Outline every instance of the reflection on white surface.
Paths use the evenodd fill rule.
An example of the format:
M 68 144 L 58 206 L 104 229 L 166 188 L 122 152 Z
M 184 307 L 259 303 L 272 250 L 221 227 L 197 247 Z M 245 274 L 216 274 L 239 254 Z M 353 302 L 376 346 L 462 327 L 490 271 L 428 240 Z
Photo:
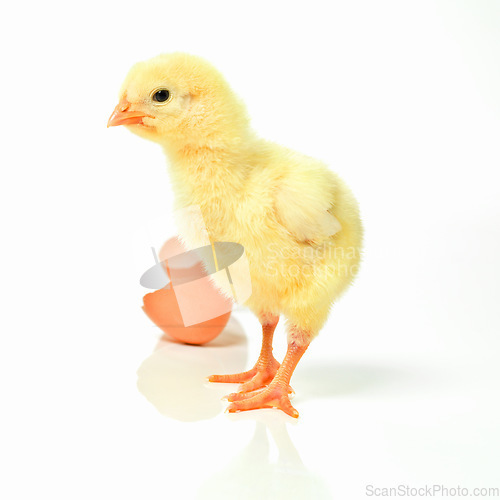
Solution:
M 453 484 L 460 480 L 472 487 L 483 484 L 495 486 L 495 459 L 498 455 L 498 368 L 482 359 L 481 366 L 429 356 L 339 356 L 312 346 L 292 381 L 296 393 L 294 404 L 302 414 L 298 421 L 277 410 L 264 409 L 236 414 L 223 414 L 226 404 L 220 397 L 237 389 L 236 384 L 209 384 L 205 378 L 212 373 L 230 373 L 248 369 L 261 344 L 258 322 L 243 311 L 238 316 L 248 335 L 233 315 L 221 335 L 205 346 L 189 346 L 162 338 L 153 352 L 139 365 L 137 386 L 146 399 L 141 407 L 146 409 L 147 427 L 136 434 L 138 448 L 152 454 L 142 472 L 152 484 L 139 482 L 138 491 L 147 486 L 150 492 L 161 490 L 165 497 L 202 500 L 247 499 L 297 499 L 362 498 L 367 484 L 392 486 L 395 480 L 414 485 L 424 483 Z M 278 332 L 276 344 L 284 343 L 286 338 Z M 144 445 L 143 435 L 150 436 Z
M 247 341 L 242 326 L 235 318 L 231 317 L 223 332 L 215 339 L 203 346 L 186 345 L 169 339 L 165 336 L 161 338 L 152 354 L 141 365 L 137 371 L 137 387 L 150 403 L 152 403 L 161 414 L 180 421 L 191 422 L 212 418 L 224 410 L 224 404 L 220 398 L 228 392 L 228 385 L 224 384 L 215 387 L 205 380 L 212 373 L 227 373 L 240 371 L 245 367 L 247 356 Z
M 321 500 L 333 498 L 326 483 L 319 475 L 315 474 L 306 468 L 301 459 L 298 451 L 291 440 L 287 430 L 287 423 L 291 418 L 280 412 L 269 410 L 261 410 L 229 416 L 231 420 L 239 421 L 243 418 L 256 421 L 254 433 L 248 445 L 227 464 L 221 471 L 216 473 L 200 487 L 196 496 L 197 500 L 228 499 L 313 499 Z M 278 456 L 276 460 L 271 460 L 271 446 L 272 442 L 277 446 Z M 269 436 L 273 437 L 271 442 Z
M 243 427 L 244 423 L 255 422 L 252 436 L 242 450 L 231 450 L 225 458 L 219 459 L 209 478 L 202 480 L 196 488 L 196 498 L 200 500 L 272 498 L 277 499 L 331 499 L 332 495 L 325 477 L 307 468 L 289 435 L 287 425 L 297 426 L 298 422 L 277 410 L 257 410 L 250 412 L 226 415 L 225 426 L 234 425 Z M 158 412 L 170 419 L 194 424 L 198 421 L 211 419 L 222 413 L 227 405 L 220 397 L 232 391 L 232 384 L 209 384 L 205 378 L 212 373 L 231 373 L 247 369 L 248 341 L 242 326 L 233 314 L 220 336 L 204 346 L 195 346 L 182 344 L 163 336 L 150 356 L 144 360 L 137 372 L 137 387 Z M 409 374 L 404 370 L 384 366 L 328 362 L 317 360 L 315 364 L 308 363 L 301 370 L 297 382 L 299 388 L 297 401 L 301 407 L 314 400 L 334 400 L 340 397 L 381 390 L 385 387 L 393 385 L 395 380 L 404 385 L 408 384 Z M 251 342 L 258 341 L 256 332 L 249 332 Z
M 164 416 L 178 421 L 195 423 L 197 421 L 210 419 L 223 412 L 227 403 L 221 400 L 221 396 L 231 392 L 233 385 L 207 383 L 206 378 L 209 374 L 241 371 L 246 368 L 248 344 L 241 324 L 232 316 L 225 329 L 216 339 L 204 346 L 185 345 L 169 339 L 165 336 L 161 338 L 152 354 L 142 363 L 137 372 L 137 387 L 150 403 Z M 290 499 L 312 498 L 321 500 L 332 498 L 325 480 L 305 467 L 298 451 L 292 442 L 287 429 L 288 425 L 297 425 L 297 421 L 277 410 L 258 410 L 253 412 L 226 415 L 226 425 L 239 425 L 250 421 L 255 423 L 253 435 L 242 451 L 235 450 L 226 460 L 219 460 L 220 465 L 209 479 L 205 479 L 197 489 L 196 498 L 200 500 L 219 499 L 253 499 L 257 498 Z M 277 458 L 272 451 L 277 448 Z

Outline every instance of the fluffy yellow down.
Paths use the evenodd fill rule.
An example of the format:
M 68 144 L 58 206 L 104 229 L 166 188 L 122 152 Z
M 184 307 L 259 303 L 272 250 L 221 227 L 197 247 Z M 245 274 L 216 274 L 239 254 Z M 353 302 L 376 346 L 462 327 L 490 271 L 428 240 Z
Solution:
M 256 136 L 250 127 L 245 107 L 216 69 L 201 58 L 181 53 L 162 55 L 134 66 L 125 80 L 119 97 L 130 103 L 132 109 L 142 111 L 152 117 L 144 119 L 144 125 L 128 125 L 133 132 L 161 144 L 168 157 L 177 208 L 193 205 L 199 206 L 211 240 L 236 242 L 243 245 L 250 267 L 252 294 L 245 304 L 261 319 L 270 314 L 283 314 L 287 320 L 289 341 L 306 344 L 318 333 L 326 320 L 331 306 L 351 282 L 358 269 L 362 239 L 362 230 L 357 202 L 344 182 L 321 162 Z M 155 103 L 152 97 L 157 89 L 169 89 L 170 97 L 166 103 Z M 181 234 L 189 247 L 196 248 L 201 243 L 196 234 L 183 233 L 180 227 Z

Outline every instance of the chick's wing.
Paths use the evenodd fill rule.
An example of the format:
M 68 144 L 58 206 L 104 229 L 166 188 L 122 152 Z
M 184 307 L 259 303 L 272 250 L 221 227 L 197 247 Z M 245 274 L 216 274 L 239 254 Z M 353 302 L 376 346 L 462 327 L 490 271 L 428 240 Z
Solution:
M 275 203 L 275 208 L 278 221 L 299 241 L 312 241 L 318 243 L 337 233 L 341 228 L 340 223 L 333 214 L 334 208 L 336 185 L 334 178 L 324 165 L 302 165 L 292 169 L 279 182 L 276 190 Z

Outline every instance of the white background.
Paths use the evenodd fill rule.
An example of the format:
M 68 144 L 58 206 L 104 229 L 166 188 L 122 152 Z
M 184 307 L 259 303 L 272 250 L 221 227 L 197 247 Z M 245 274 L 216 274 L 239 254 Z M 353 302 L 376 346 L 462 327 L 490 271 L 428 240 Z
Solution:
M 438 485 L 457 487 L 500 487 L 499 379 L 500 127 L 500 2 L 493 0 L 278 2 L 25 2 L 3 8 L 1 102 L 2 313 L 0 364 L 2 388 L 1 441 L 2 499 L 86 499 L 365 498 L 367 484 L 379 487 Z M 164 221 L 165 238 L 176 232 L 169 217 L 172 197 L 162 150 L 120 128 L 105 129 L 123 77 L 134 62 L 174 49 L 199 54 L 216 64 L 247 103 L 255 128 L 264 136 L 326 161 L 350 184 L 360 201 L 366 232 L 365 258 L 358 281 L 334 310 L 326 327 L 301 361 L 292 380 L 301 417 L 297 422 L 278 411 L 266 410 L 226 415 L 220 397 L 235 387 L 211 386 L 203 381 L 210 373 L 240 370 L 253 364 L 260 347 L 259 323 L 246 310 L 236 310 L 226 330 L 211 346 L 190 347 L 165 341 L 142 312 L 139 276 L 153 262 L 145 229 L 149 220 Z M 285 335 L 279 328 L 275 343 L 278 357 L 284 354 Z

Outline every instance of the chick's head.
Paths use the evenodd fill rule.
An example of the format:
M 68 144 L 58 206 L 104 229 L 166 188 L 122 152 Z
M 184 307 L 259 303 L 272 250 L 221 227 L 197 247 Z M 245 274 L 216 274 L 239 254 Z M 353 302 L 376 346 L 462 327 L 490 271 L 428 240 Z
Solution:
M 245 107 L 232 91 L 220 73 L 211 65 L 200 57 L 182 53 L 161 54 L 152 59 L 138 63 L 131 68 L 120 90 L 119 102 L 109 120 L 108 126 L 124 125 L 136 134 L 164 145 L 182 146 L 192 144 L 217 146 L 218 142 L 234 142 L 240 140 L 248 127 L 248 120 Z

